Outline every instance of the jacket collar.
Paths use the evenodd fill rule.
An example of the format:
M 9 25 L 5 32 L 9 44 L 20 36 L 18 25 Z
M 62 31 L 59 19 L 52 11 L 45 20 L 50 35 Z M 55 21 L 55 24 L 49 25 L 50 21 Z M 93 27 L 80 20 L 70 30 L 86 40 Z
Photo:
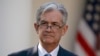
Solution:
M 38 56 L 38 46 L 37 45 L 35 46 L 29 50 L 28 54 L 26 55 L 31 56 Z

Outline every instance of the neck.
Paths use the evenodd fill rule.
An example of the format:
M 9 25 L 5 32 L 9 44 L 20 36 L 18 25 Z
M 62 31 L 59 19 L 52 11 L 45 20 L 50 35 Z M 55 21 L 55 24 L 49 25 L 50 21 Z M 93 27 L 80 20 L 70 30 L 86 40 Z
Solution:
M 58 45 L 59 44 L 45 44 L 41 43 L 41 44 L 45 50 L 49 53 L 55 49 Z

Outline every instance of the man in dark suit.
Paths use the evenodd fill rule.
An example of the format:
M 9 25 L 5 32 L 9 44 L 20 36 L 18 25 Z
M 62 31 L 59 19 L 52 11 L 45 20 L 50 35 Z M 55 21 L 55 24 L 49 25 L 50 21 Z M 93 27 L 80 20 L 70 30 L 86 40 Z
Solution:
M 59 44 L 61 38 L 66 32 L 68 28 L 68 25 L 66 25 L 67 17 L 67 12 L 63 5 L 53 2 L 49 2 L 51 3 L 47 3 L 41 6 L 40 7 L 37 12 L 36 18 L 37 22 L 33 24 L 35 25 L 34 26 L 38 35 L 39 35 L 39 44 L 36 46 L 32 48 L 31 48 L 18 52 L 8 55 L 9 56 L 76 56 L 76 55 L 62 48 Z

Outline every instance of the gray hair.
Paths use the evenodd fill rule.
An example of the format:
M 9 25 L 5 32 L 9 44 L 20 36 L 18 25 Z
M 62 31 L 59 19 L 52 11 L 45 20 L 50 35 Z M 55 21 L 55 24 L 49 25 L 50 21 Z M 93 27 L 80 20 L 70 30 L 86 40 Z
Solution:
M 59 4 L 54 2 L 50 2 L 48 3 L 47 3 L 41 6 L 40 7 L 37 11 L 36 17 L 37 23 L 41 20 L 40 19 L 41 14 L 42 14 L 48 11 L 55 10 L 55 9 L 61 12 L 63 16 L 63 20 L 62 20 L 64 25 L 65 23 L 66 25 L 67 17 L 67 12 L 63 5 L 61 4 Z

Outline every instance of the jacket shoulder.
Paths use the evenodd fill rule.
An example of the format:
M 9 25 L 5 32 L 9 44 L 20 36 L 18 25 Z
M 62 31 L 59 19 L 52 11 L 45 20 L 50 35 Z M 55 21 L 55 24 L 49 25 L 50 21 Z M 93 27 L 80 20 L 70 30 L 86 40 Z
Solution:
M 65 56 L 77 56 L 77 55 L 61 47 L 60 48 L 60 53 L 63 53 L 60 55 Z
M 73 56 L 77 56 L 77 55 L 67 50 L 63 50 L 65 51 L 64 54 L 66 55 Z
M 9 54 L 8 56 L 27 56 L 29 53 L 30 52 L 32 51 L 32 48 L 30 48 L 20 51 Z

